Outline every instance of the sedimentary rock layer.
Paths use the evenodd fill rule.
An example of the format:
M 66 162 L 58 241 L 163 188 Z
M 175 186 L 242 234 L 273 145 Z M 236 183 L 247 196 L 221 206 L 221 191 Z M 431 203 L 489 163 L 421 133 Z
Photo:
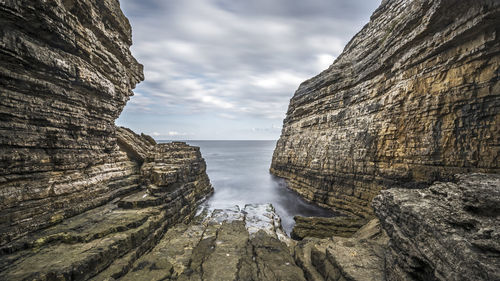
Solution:
M 158 167 L 161 171 L 167 171 L 166 165 L 176 172 L 176 180 L 164 185 L 162 192 L 151 193 L 145 186 L 106 204 L 65 220 L 54 226 L 30 234 L 6 244 L 0 248 L 0 280 L 86 280 L 99 274 L 108 278 L 117 278 L 128 272 L 138 258 L 156 245 L 166 231 L 177 223 L 188 220 L 194 216 L 198 203 L 213 191 L 205 170 L 205 163 L 197 148 L 191 147 L 183 143 L 159 144 L 160 149 L 153 149 L 148 155 L 144 165 L 152 168 L 142 171 L 142 177 L 155 178 L 157 174 L 153 175 L 154 167 Z M 139 143 L 137 139 L 128 144 Z M 178 158 L 183 155 L 182 162 Z M 152 163 L 148 159 L 156 159 Z
M 238 208 L 211 211 L 207 216 L 202 214 L 189 225 L 180 224 L 169 230 L 155 248 L 135 262 L 130 271 L 120 280 L 267 280 L 305 280 L 302 271 L 295 263 L 287 243 L 293 243 L 283 232 L 279 220 L 271 205 L 247 205 L 242 211 Z M 98 280 L 107 276 L 96 276 Z
M 500 175 L 471 174 L 459 176 L 457 183 L 436 183 L 426 189 L 412 190 L 396 188 L 384 191 L 374 199 L 373 206 L 377 215 L 390 238 L 389 250 L 386 256 L 386 271 L 388 280 L 500 280 Z
M 290 187 L 307 199 L 320 205 L 364 217 L 372 216 L 373 212 L 369 204 L 381 189 L 396 186 L 412 187 L 425 186 L 436 180 L 450 180 L 454 174 L 474 171 L 500 173 L 500 97 L 499 69 L 500 65 L 500 2 L 492 0 L 469 1 L 453 0 L 385 0 L 373 14 L 369 23 L 348 43 L 343 52 L 327 70 L 301 84 L 291 100 L 281 135 L 274 152 L 271 172 L 288 180 Z
M 296 263 L 303 268 L 307 280 L 316 281 L 330 280 L 341 281 L 364 281 L 385 280 L 385 262 L 384 258 L 388 242 L 388 237 L 377 219 L 373 219 L 357 231 L 350 238 L 333 236 L 328 239 L 307 238 L 299 242 L 295 248 L 295 255 Z
M 328 238 L 333 236 L 346 237 L 350 237 L 369 221 L 361 219 L 357 217 L 341 216 L 329 218 L 323 217 L 310 217 L 294 216 L 295 224 L 291 233 L 291 237 L 294 239 L 301 240 L 307 237 L 324 238 Z
M 115 197 L 138 187 L 139 165 L 117 147 L 114 121 L 118 117 L 136 84 L 143 79 L 142 67 L 131 55 L 129 48 L 131 44 L 131 31 L 129 23 L 121 11 L 117 0 L 46 1 L 38 0 L 9 0 L 0 2 L 0 236 L 0 245 L 26 234 L 107 202 Z
M 128 157 L 138 162 L 143 163 L 149 152 L 154 149 L 156 142 L 153 138 L 147 135 L 143 134 L 139 135 L 127 128 L 123 127 L 116 127 L 116 133 L 117 143 L 122 151 L 126 152 Z
M 85 280 L 90 278 L 94 280 L 272 280 L 305 280 L 302 271 L 295 263 L 290 249 L 295 245 L 283 232 L 279 219 L 271 205 L 247 205 L 242 211 L 237 207 L 232 209 L 208 211 L 203 212 L 189 224 L 170 225 L 172 221 L 193 211 L 192 204 L 179 200 L 166 203 L 176 208 L 164 208 L 165 205 L 151 205 L 132 209 L 119 207 L 122 200 L 131 200 L 139 197 L 132 195 L 69 219 L 65 223 L 46 229 L 29 238 L 30 243 L 19 243 L 1 250 L 11 252 L 0 257 L 0 280 Z M 162 236 L 166 226 L 168 231 Z

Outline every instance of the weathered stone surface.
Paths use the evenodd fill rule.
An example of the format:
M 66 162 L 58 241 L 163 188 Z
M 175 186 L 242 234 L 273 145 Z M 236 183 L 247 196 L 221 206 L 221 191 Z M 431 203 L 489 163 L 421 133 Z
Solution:
M 294 216 L 295 224 L 290 236 L 294 239 L 301 240 L 306 237 L 327 238 L 334 236 L 346 237 L 350 237 L 369 221 L 357 218 L 359 217 L 342 216 L 329 218 L 325 217 L 310 217 Z
M 457 173 L 480 172 L 499 173 L 500 127 L 500 81 L 498 71 L 500 64 L 499 48 L 500 2 L 495 0 L 464 1 L 460 0 L 385 0 L 372 16 L 370 22 L 352 39 L 343 52 L 327 70 L 301 84 L 291 100 L 281 135 L 274 152 L 271 172 L 288 180 L 290 187 L 307 199 L 325 207 L 364 217 L 373 217 L 370 201 L 383 189 L 396 186 L 416 187 L 430 184 L 436 180 L 449 180 Z
M 458 182 L 435 183 L 429 188 L 416 190 L 398 189 L 385 190 L 375 198 L 373 204 L 375 211 L 391 240 L 386 260 L 388 280 L 500 280 L 500 175 L 473 174 L 458 176 Z
M 142 190 L 135 190 L 129 194 L 116 199 L 102 206 L 65 220 L 54 226 L 25 236 L 9 243 L 0 248 L 0 280 L 82 280 L 98 278 L 117 278 L 129 271 L 135 261 L 143 254 L 155 246 L 167 229 L 179 222 L 188 220 L 193 217 L 198 203 L 213 191 L 204 169 L 205 163 L 199 152 L 193 155 L 193 151 L 200 151 L 187 145 L 171 144 L 160 144 L 161 149 L 153 149 L 143 165 L 163 165 L 158 159 L 175 159 L 181 155 L 191 155 L 191 157 L 183 159 L 182 163 L 176 161 L 179 173 L 176 181 L 169 184 L 162 193 L 150 194 L 144 186 Z M 157 162 L 149 163 L 147 159 L 157 159 Z
M 302 271 L 295 263 L 288 245 L 293 248 L 294 244 L 288 237 L 282 235 L 283 231 L 280 224 L 279 219 L 271 205 L 247 205 L 242 211 L 237 207 L 225 210 L 214 210 L 205 217 L 201 215 L 188 225 L 180 224 L 169 230 L 156 247 L 136 261 L 131 269 L 121 280 L 265 280 L 305 280 Z
M 199 147 L 190 146 L 183 142 L 174 142 L 166 144 L 159 144 L 153 147 L 151 151 L 147 156 L 144 163 L 141 168 L 141 172 L 143 183 L 151 194 L 160 193 L 166 191 L 175 186 L 173 184 L 179 181 L 204 181 L 208 182 L 208 177 L 206 174 L 206 165 L 201 155 Z
M 0 121 L 0 280 L 85 280 L 96 277 L 117 278 L 127 273 L 136 260 L 156 245 L 167 229 L 179 222 L 193 218 L 198 203 L 213 191 L 206 173 L 206 165 L 198 149 L 179 143 L 157 144 L 150 136 L 137 134 L 126 128 L 116 128 L 114 123 L 131 95 L 136 83 L 143 79 L 142 68 L 130 54 L 131 36 L 130 25 L 122 13 L 117 0 L 47 1 L 7 0 L 0 3 Z M 171 172 L 175 173 L 172 180 L 161 180 Z M 156 189 L 151 185 L 158 185 L 162 189 Z
M 121 11 L 117 0 L 46 1 L 38 0 L 9 0 L 0 2 L 0 221 L 0 246 L 37 229 L 49 226 L 66 218 L 103 204 L 139 186 L 138 173 L 140 167 L 119 150 L 116 141 L 114 120 L 118 117 L 136 84 L 143 79 L 142 67 L 132 56 L 129 50 L 131 43 L 131 30 L 128 21 Z
M 302 267 L 308 280 L 330 280 L 334 281 L 341 280 L 359 281 L 366 280 L 385 280 L 385 262 L 384 258 L 388 243 L 388 238 L 377 219 L 373 219 L 361 228 L 351 238 L 339 237 L 332 237 L 328 239 L 307 238 L 298 243 L 295 252 L 296 263 Z
M 121 150 L 127 153 L 128 157 L 137 161 L 143 163 L 148 154 L 154 147 L 157 144 L 156 141 L 149 136 L 144 134 L 139 135 L 127 128 L 123 127 L 117 127 L 116 132 L 117 142 Z

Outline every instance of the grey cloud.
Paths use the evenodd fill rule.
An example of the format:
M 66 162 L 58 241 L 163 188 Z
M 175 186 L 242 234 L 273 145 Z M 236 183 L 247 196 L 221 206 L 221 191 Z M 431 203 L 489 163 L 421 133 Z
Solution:
M 283 118 L 290 98 L 300 82 L 318 73 L 333 62 L 334 57 L 338 56 L 347 42 L 367 21 L 381 0 L 311 0 L 307 1 L 291 0 L 180 0 L 176 1 L 152 0 L 121 0 L 123 10 L 130 20 L 133 28 L 133 53 L 145 67 L 146 80 L 136 88 L 137 97 L 133 97 L 126 109 L 132 111 L 160 111 L 167 114 L 191 114 L 195 112 L 211 112 L 215 115 L 242 120 L 249 118 L 279 119 Z

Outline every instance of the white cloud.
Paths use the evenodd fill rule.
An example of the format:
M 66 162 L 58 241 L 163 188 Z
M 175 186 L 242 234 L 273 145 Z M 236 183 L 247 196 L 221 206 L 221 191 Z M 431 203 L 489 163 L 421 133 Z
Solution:
M 217 116 L 222 118 L 231 120 L 235 120 L 238 118 L 234 115 L 225 113 L 218 113 Z
M 180 132 L 174 131 L 169 131 L 168 134 L 168 136 L 186 136 L 190 134 L 187 133 Z
M 143 94 L 139 92 L 135 92 L 134 95 L 128 103 L 127 106 L 129 110 L 133 111 L 137 111 L 141 112 L 146 111 L 150 111 L 151 107 L 150 106 L 154 104 L 154 99 L 149 96 Z
M 253 133 L 254 132 L 277 132 L 281 131 L 281 126 L 278 126 L 273 124 L 269 127 L 259 128 L 255 128 L 255 127 L 251 129 Z
M 224 126 L 225 122 L 239 121 L 249 123 L 257 119 L 261 122 L 276 122 L 284 117 L 290 99 L 300 83 L 326 69 L 341 52 L 345 44 L 368 20 L 371 13 L 381 0 L 272 0 L 237 1 L 231 0 L 172 0 L 168 1 L 152 0 L 121 0 L 121 6 L 131 23 L 133 32 L 133 54 L 144 66 L 146 80 L 140 84 L 127 106 L 124 114 L 137 113 L 163 115 L 167 118 L 183 120 L 189 117 L 205 118 L 209 116 L 219 119 L 221 123 L 213 124 L 214 128 Z M 156 116 L 159 120 L 152 131 L 162 131 L 161 118 Z M 197 131 L 195 122 L 189 124 L 189 130 Z M 262 125 L 249 125 L 245 128 L 258 128 Z
M 319 54 L 321 55 L 317 55 L 317 59 L 316 64 L 317 65 L 316 69 L 320 72 L 326 69 L 332 64 L 335 59 L 335 57 L 329 54 Z
M 271 73 L 266 73 L 266 75 L 254 76 L 252 84 L 258 87 L 271 90 L 275 90 L 290 91 L 298 87 L 300 83 L 308 77 L 301 76 L 294 73 L 289 72 L 285 71 L 276 71 Z

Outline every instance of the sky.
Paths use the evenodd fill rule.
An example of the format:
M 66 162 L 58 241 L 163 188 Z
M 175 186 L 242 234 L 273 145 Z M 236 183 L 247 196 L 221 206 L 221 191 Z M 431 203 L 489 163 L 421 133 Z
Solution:
M 141 0 L 121 0 L 121 8 L 132 24 L 133 38 L 132 53 L 138 61 L 144 65 L 145 80 L 138 85 L 116 124 L 128 127 L 138 133 L 143 132 L 159 140 L 275 140 L 279 137 L 289 101 L 300 83 L 326 69 L 342 51 L 347 42 L 368 22 L 370 16 L 379 4 L 379 0 Z

